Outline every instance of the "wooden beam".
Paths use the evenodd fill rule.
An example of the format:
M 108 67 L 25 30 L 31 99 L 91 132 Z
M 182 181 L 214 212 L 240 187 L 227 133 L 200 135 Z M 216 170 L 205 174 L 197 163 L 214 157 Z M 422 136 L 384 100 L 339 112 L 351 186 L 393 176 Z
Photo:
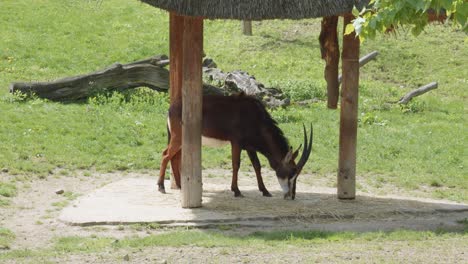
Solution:
M 182 197 L 181 202 L 183 208 L 193 208 L 201 206 L 202 198 L 201 155 L 202 110 L 202 64 L 203 42 L 203 17 L 184 17 L 183 44 L 183 54 L 182 73 L 183 77 L 182 84 L 182 163 L 181 177 Z
M 358 98 L 359 74 L 359 56 L 360 42 L 354 32 L 343 36 L 342 67 L 343 81 L 341 93 L 340 131 L 339 142 L 339 157 L 338 182 L 337 186 L 338 198 L 343 199 L 355 199 L 356 153 L 357 130 Z M 344 15 L 343 33 L 347 24 L 349 24 L 354 17 L 351 13 Z
M 320 41 L 322 59 L 324 59 L 326 63 L 324 74 L 327 82 L 327 89 L 328 101 L 327 106 L 331 109 L 336 109 L 337 107 L 339 95 L 339 86 L 338 77 L 339 59 L 340 53 L 339 48 L 337 30 L 338 16 L 330 16 L 322 18 L 321 28 L 321 32 L 319 38 L 319 43 Z
M 170 65 L 170 87 L 169 91 L 170 97 L 170 105 L 179 104 L 182 100 L 182 80 L 183 78 L 182 74 L 183 56 L 183 44 L 184 16 L 180 16 L 174 12 L 170 12 L 169 22 L 170 24 L 170 53 L 169 57 Z M 178 189 L 177 182 L 176 183 L 175 173 L 180 173 L 181 168 L 174 168 L 174 166 L 180 166 L 181 153 L 178 152 L 171 161 L 171 165 L 172 173 L 170 177 L 171 181 L 171 189 Z M 182 126 L 174 126 L 172 131 L 173 135 L 182 135 Z M 177 178 L 180 179 L 180 174 Z
M 249 20 L 245 20 L 243 21 L 242 22 L 243 34 L 248 36 L 252 36 L 252 22 Z

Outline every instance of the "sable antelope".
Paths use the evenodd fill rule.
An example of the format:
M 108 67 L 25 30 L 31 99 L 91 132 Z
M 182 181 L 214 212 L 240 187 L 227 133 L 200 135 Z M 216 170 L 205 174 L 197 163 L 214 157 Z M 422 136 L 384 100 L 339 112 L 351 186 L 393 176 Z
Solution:
M 246 150 L 256 173 L 258 187 L 264 196 L 271 197 L 263 182 L 261 174 L 261 166 L 257 155 L 258 151 L 267 158 L 277 177 L 285 198 L 295 199 L 296 181 L 298 176 L 309 157 L 312 149 L 312 126 L 310 133 L 310 137 L 308 141 L 306 129 L 304 125 L 304 148 L 300 159 L 296 164 L 295 160 L 301 146 L 294 152 L 281 130 L 260 101 L 252 97 L 241 94 L 233 96 L 207 95 L 203 97 L 202 117 L 203 121 L 202 128 L 202 145 L 217 146 L 231 143 L 233 173 L 231 189 L 236 197 L 242 196 L 237 183 L 241 151 Z M 172 105 L 169 110 L 168 130 L 169 138 L 169 143 L 163 154 L 158 183 L 159 191 L 165 194 L 164 178 L 167 165 L 170 160 L 177 186 L 180 188 L 181 135 L 177 135 L 174 131 L 181 131 L 182 105 L 180 101 Z M 174 129 L 177 125 L 179 129 Z

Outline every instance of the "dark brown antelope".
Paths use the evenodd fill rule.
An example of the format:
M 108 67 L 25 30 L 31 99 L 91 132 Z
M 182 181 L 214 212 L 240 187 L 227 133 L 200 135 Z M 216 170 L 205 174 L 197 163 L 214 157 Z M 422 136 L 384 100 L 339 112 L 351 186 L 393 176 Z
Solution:
M 202 145 L 217 146 L 231 143 L 233 173 L 231 189 L 236 197 L 242 196 L 237 184 L 241 151 L 246 150 L 254 168 L 256 175 L 259 189 L 264 196 L 271 197 L 263 182 L 261 174 L 261 166 L 257 155 L 258 151 L 267 158 L 271 167 L 275 172 L 284 194 L 285 199 L 289 198 L 294 199 L 296 190 L 296 181 L 298 176 L 310 155 L 312 147 L 312 126 L 310 133 L 310 137 L 308 141 L 306 129 L 304 125 L 304 147 L 301 157 L 296 164 L 295 160 L 301 146 L 295 151 L 289 145 L 287 140 L 280 129 L 260 101 L 252 97 L 242 94 L 233 96 L 207 95 L 203 97 L 203 106 L 202 115 L 203 119 L 202 132 Z M 159 191 L 165 194 L 164 179 L 167 165 L 170 160 L 177 187 L 180 187 L 181 136 L 173 132 L 181 131 L 182 109 L 181 103 L 174 103 L 169 110 L 168 131 L 170 135 L 169 145 L 163 153 L 158 183 Z

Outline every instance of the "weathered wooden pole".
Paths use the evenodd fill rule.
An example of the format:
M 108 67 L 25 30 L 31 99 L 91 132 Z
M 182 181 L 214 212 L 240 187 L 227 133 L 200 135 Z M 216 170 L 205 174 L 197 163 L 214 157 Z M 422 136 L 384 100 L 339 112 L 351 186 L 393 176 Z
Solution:
M 252 36 L 252 22 L 249 20 L 245 20 L 243 21 L 242 22 L 243 34 L 248 36 Z
M 186 16 L 184 19 L 183 42 L 182 85 L 182 148 L 181 185 L 182 191 L 181 202 L 183 208 L 193 208 L 201 206 L 202 198 L 201 152 L 202 112 L 202 64 L 203 42 L 203 18 Z
M 342 67 L 343 81 L 341 93 L 340 131 L 339 142 L 339 162 L 337 191 L 339 199 L 355 199 L 356 187 L 356 152 L 357 130 L 358 98 L 359 74 L 359 56 L 360 42 L 354 32 L 343 36 Z M 344 15 L 344 30 L 354 17 L 351 13 Z
M 339 59 L 340 53 L 338 41 L 337 27 L 338 21 L 338 16 L 330 16 L 328 17 L 323 17 L 321 25 L 321 32 L 319 38 L 321 49 L 321 53 L 322 59 L 324 59 L 326 63 L 324 74 L 327 84 L 327 89 L 328 101 L 327 106 L 331 109 L 336 109 L 337 107 L 339 95 L 339 86 L 338 77 Z
M 169 21 L 170 19 L 170 53 L 169 57 L 170 65 L 170 87 L 169 91 L 170 97 L 170 104 L 179 104 L 182 100 L 182 81 L 183 77 L 182 73 L 183 57 L 183 44 L 184 16 L 177 15 L 175 12 L 170 12 Z M 175 155 L 171 161 L 172 174 L 171 175 L 171 189 L 178 189 L 175 178 L 176 174 L 181 172 L 180 168 L 176 169 L 173 167 L 178 166 L 180 167 L 181 161 L 181 154 L 180 152 Z M 182 126 L 177 126 L 170 129 L 177 130 L 172 134 L 178 135 L 182 135 Z M 181 178 L 179 174 L 178 178 Z

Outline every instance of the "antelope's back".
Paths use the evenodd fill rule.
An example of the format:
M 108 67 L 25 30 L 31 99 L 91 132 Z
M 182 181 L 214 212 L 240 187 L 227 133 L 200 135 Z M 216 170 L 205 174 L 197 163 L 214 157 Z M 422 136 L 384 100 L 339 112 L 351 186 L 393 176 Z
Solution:
M 261 131 L 263 124 L 271 118 L 262 103 L 256 99 L 252 97 L 244 95 L 227 96 L 211 95 L 207 95 L 203 97 L 203 135 L 209 137 L 225 140 L 236 141 L 240 143 L 246 140 L 254 140 L 261 135 Z

